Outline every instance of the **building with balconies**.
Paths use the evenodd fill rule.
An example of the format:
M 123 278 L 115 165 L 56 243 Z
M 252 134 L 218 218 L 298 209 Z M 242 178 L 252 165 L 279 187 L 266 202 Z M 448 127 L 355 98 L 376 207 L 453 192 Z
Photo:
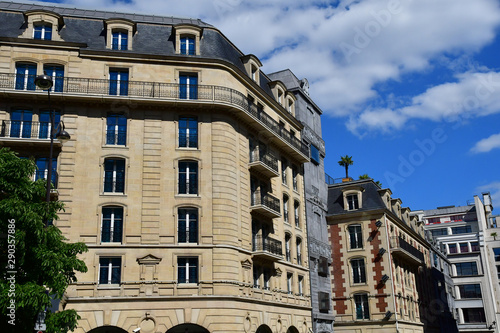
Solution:
M 392 198 L 391 189 L 382 189 L 371 179 L 328 184 L 328 213 L 327 218 L 329 239 L 332 250 L 332 289 L 336 332 L 440 332 L 440 322 L 436 320 L 434 308 L 435 299 L 433 275 L 431 274 L 430 259 L 431 248 L 424 236 L 423 223 L 415 216 L 410 216 L 410 209 L 402 206 L 402 200 Z
M 325 182 L 324 159 L 326 154 L 324 141 L 322 137 L 321 117 L 322 111 L 314 102 L 309 94 L 309 85 L 307 79 L 298 79 L 289 69 L 269 74 L 270 79 L 282 81 L 287 89 L 294 93 L 296 99 L 295 106 L 295 116 L 303 124 L 302 138 L 311 148 L 310 162 L 304 164 L 303 171 L 306 201 L 306 223 L 307 227 L 311 290 L 313 329 L 314 333 L 325 333 L 332 332 L 334 319 L 331 298 L 332 287 L 329 269 L 331 250 L 328 240 L 328 236 L 326 220 L 327 210 L 327 186 Z
M 60 306 L 67 309 L 75 309 L 81 317 L 76 332 L 129 332 L 140 327 L 142 332 L 307 332 L 312 328 L 303 164 L 309 161 L 310 148 L 302 139 L 303 126 L 295 116 L 296 98 L 281 81 L 271 79 L 260 69 L 262 65 L 256 56 L 244 54 L 216 28 L 200 20 L 66 8 L 53 6 L 0 2 L 0 144 L 18 152 L 21 157 L 36 159 L 40 177 L 44 177 L 49 145 L 49 110 L 55 110 L 55 124 L 60 123 L 72 137 L 67 143 L 54 139 L 54 167 L 57 177 L 57 196 L 67 206 L 54 223 L 71 242 L 83 241 L 90 250 L 83 256 L 88 268 L 68 290 Z M 50 94 L 35 87 L 34 78 L 44 72 L 54 80 Z
M 493 228 L 489 223 L 492 209 L 491 199 L 489 193 L 483 193 L 483 202 L 478 196 L 474 196 L 474 202 L 466 206 L 447 206 L 434 209 L 415 212 L 425 224 L 425 228 L 432 243 L 441 248 L 442 252 L 446 254 L 451 266 L 450 274 L 454 283 L 455 307 L 455 315 L 459 332 L 500 332 L 498 325 L 498 311 L 500 299 L 498 288 L 498 276 L 495 266 L 495 251 L 500 254 L 500 246 L 491 235 Z

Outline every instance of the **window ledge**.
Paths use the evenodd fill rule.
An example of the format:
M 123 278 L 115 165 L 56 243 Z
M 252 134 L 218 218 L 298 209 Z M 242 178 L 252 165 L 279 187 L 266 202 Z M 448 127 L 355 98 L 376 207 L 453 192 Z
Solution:
M 198 148 L 184 147 L 176 147 L 176 151 L 189 151 L 194 152 L 192 151 L 201 152 L 201 150 L 197 147 Z
M 104 196 L 114 196 L 127 197 L 127 194 L 123 193 L 106 192 L 103 192 L 99 195 Z
M 175 193 L 174 198 L 186 198 L 201 199 L 201 196 L 197 194 L 176 194 Z
M 118 149 L 124 149 L 128 150 L 129 148 L 128 146 L 124 145 L 115 145 L 107 144 L 102 146 L 103 149 L 113 149 L 111 148 Z
M 177 288 L 179 288 L 183 289 L 183 288 L 187 289 L 196 287 L 196 288 L 198 287 L 198 283 L 178 283 L 177 281 Z
M 108 285 L 98 285 L 97 288 L 99 290 L 114 290 L 119 289 L 121 288 L 119 284 L 112 284 Z

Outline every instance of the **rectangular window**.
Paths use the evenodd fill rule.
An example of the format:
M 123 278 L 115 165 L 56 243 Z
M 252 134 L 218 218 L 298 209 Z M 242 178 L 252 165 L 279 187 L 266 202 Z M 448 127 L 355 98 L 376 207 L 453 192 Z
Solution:
M 328 259 L 325 257 L 321 257 L 319 258 L 318 269 L 318 275 L 326 277 L 327 275 L 328 277 Z
M 458 253 L 457 249 L 457 245 L 455 244 L 448 244 L 449 252 L 451 254 Z
M 479 244 L 479 242 L 472 242 L 470 243 L 471 249 L 472 252 L 476 252 L 480 251 Z
M 369 319 L 368 295 L 366 294 L 356 294 L 358 295 L 354 295 L 354 299 L 356 312 L 356 319 L 358 320 Z
M 195 38 L 193 37 L 185 36 L 180 38 L 180 52 L 181 54 L 190 55 L 195 55 Z
M 366 283 L 365 263 L 363 258 L 359 258 L 361 259 L 352 259 L 351 262 L 353 281 L 353 283 Z
M 194 161 L 179 161 L 179 167 L 178 194 L 198 194 L 198 162 Z
M 10 137 L 19 138 L 31 138 L 32 134 L 32 122 L 33 112 L 30 110 L 13 110 L 10 115 L 11 122 L 10 131 Z
M 298 171 L 296 166 L 293 166 L 292 169 L 293 187 L 293 188 L 296 192 L 298 189 Z
M 124 193 L 125 177 L 125 159 L 106 159 L 104 163 L 104 192 L 111 193 Z
M 113 31 L 112 34 L 112 49 L 115 50 L 127 50 L 128 48 L 128 32 L 122 31 Z
M 357 194 L 353 194 L 351 195 L 347 195 L 346 197 L 348 205 L 348 210 L 352 210 L 359 209 L 358 195 Z
M 52 36 L 52 25 L 48 24 L 34 24 L 33 38 L 39 40 L 51 40 Z
M 198 258 L 192 257 L 180 257 L 177 259 L 178 267 L 178 284 L 191 283 L 198 283 Z
M 285 248 L 286 260 L 290 262 L 291 260 L 290 242 L 291 237 L 287 234 L 285 237 Z
M 289 223 L 289 219 L 288 202 L 288 198 L 285 194 L 283 197 L 283 214 L 284 222 Z
M 101 242 L 122 242 L 123 218 L 123 207 L 102 207 L 102 225 Z
M 494 259 L 496 262 L 500 262 L 500 248 L 493 248 L 494 258 Z
M 107 118 L 106 145 L 126 145 L 127 123 L 127 118 L 123 115 L 119 115 L 116 114 L 112 115 L 108 115 Z
M 16 63 L 16 75 L 15 90 L 35 90 L 36 86 L 34 80 L 36 76 L 37 68 L 37 64 L 21 63 Z
M 431 232 L 433 237 L 445 235 L 447 235 L 447 228 L 441 228 L 439 229 L 432 229 Z
M 188 148 L 198 148 L 198 123 L 196 118 L 192 117 L 180 117 L 179 120 L 179 147 Z
M 298 276 L 298 292 L 299 296 L 303 296 L 303 291 L 304 285 L 303 287 L 304 281 L 304 277 L 302 276 Z
M 469 252 L 469 250 L 468 243 L 459 243 L 460 249 L 460 253 L 465 253 Z
M 323 313 L 328 313 L 330 309 L 330 298 L 328 293 L 324 292 L 318 292 L 319 308 L 320 312 Z
M 253 269 L 253 287 L 256 288 L 260 288 L 260 282 L 261 270 L 259 266 L 255 266 L 254 264 Z
M 300 219 L 299 208 L 299 204 L 298 202 L 294 202 L 294 212 L 295 222 L 295 226 L 298 227 L 300 226 Z
M 113 95 L 128 96 L 128 89 L 129 73 L 128 69 L 111 69 L 110 67 L 109 74 L 109 95 Z
M 350 225 L 348 228 L 350 243 L 350 248 L 353 249 L 358 249 L 363 248 L 363 244 L 362 233 L 361 225 Z
M 271 273 L 269 268 L 265 268 L 263 271 L 264 282 L 263 289 L 266 290 L 270 290 L 270 283 Z
M 52 133 L 52 129 L 50 116 L 50 112 L 48 111 L 42 111 L 39 116 L 39 127 L 38 138 L 41 139 L 46 139 L 50 138 L 49 133 Z M 54 113 L 54 127 L 56 130 L 59 125 L 61 116 L 59 112 L 57 111 L 55 112 Z M 54 137 L 54 139 L 57 134 L 58 133 L 53 133 Z
M 431 224 L 440 223 L 440 218 L 438 217 L 434 217 L 436 218 L 428 218 L 427 220 L 428 224 Z
M 178 243 L 198 243 L 198 213 L 197 209 L 189 208 L 178 208 Z
M 464 263 L 459 263 L 455 264 L 457 273 L 457 276 L 467 276 L 478 275 L 477 265 L 476 262 L 466 262 Z
M 484 308 L 462 308 L 461 310 L 463 311 L 464 323 L 485 323 L 486 321 L 485 315 Z
M 453 222 L 456 222 L 463 221 L 463 216 L 461 215 L 457 215 L 453 216 L 450 216 L 450 220 Z
M 452 234 L 457 234 L 470 233 L 472 232 L 470 224 L 465 226 L 457 227 L 453 227 L 451 228 L 452 232 Z
M 197 74 L 181 74 L 179 77 L 179 98 L 182 99 L 197 99 L 198 97 L 198 79 Z
M 282 183 L 286 185 L 287 185 L 287 172 L 288 164 L 286 160 L 284 159 L 283 158 L 281 162 L 282 178 Z
M 121 280 L 121 261 L 122 261 L 121 257 L 101 257 L 99 260 L 99 284 L 119 284 Z
M 460 294 L 460 298 L 464 299 L 467 298 L 482 298 L 481 287 L 480 289 L 480 284 L 467 284 L 465 285 L 460 285 L 458 286 Z
M 292 294 L 293 290 L 293 274 L 291 273 L 287 273 L 287 290 L 288 294 Z
M 53 87 L 49 90 L 57 92 L 61 92 L 63 91 L 64 83 L 64 66 L 58 65 L 45 64 L 43 68 L 46 75 L 51 76 L 53 81 Z
M 311 161 L 317 165 L 321 164 L 320 163 L 320 160 L 319 149 L 315 146 L 311 144 L 310 147 L 310 155 Z

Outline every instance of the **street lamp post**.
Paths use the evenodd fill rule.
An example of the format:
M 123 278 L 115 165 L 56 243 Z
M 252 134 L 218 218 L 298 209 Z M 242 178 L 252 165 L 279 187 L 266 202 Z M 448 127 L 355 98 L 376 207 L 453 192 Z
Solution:
M 47 90 L 48 95 L 48 99 L 50 119 L 50 130 L 47 132 L 50 137 L 50 145 L 47 176 L 46 201 L 48 205 L 50 201 L 51 180 L 52 176 L 53 143 L 55 133 L 57 138 L 64 139 L 69 139 L 70 137 L 68 133 L 62 128 L 61 130 L 59 123 L 58 129 L 55 129 L 54 119 L 55 117 L 55 111 L 51 108 L 50 91 L 53 86 L 53 82 L 52 77 L 45 73 L 42 75 L 40 75 L 35 78 L 34 82 L 36 86 L 43 90 Z M 48 221 L 45 223 L 48 224 Z

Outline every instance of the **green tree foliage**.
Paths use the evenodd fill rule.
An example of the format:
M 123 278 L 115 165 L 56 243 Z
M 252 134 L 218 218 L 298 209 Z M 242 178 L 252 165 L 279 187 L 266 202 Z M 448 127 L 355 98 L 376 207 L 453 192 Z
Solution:
M 57 213 L 63 209 L 63 202 L 51 201 L 48 205 L 45 200 L 46 182 L 42 179 L 33 182 L 31 178 L 37 168 L 32 160 L 22 159 L 3 147 L 0 151 L 0 235 L 1 279 L 0 284 L 1 332 L 33 332 L 38 313 L 51 307 L 51 296 L 61 300 L 69 284 L 76 281 L 76 272 L 87 272 L 87 266 L 77 256 L 88 250 L 84 243 L 68 243 L 58 228 L 52 225 L 46 226 L 47 221 L 58 219 Z M 63 333 L 75 328 L 79 317 L 75 310 L 66 310 L 53 313 L 47 310 L 46 320 L 47 332 Z M 9 324 L 13 318 L 10 308 L 12 299 L 15 299 L 15 326 Z M 15 279 L 15 292 L 12 283 Z
M 348 173 L 348 167 L 353 164 L 352 156 L 344 155 L 346 156 L 341 156 L 341 158 L 338 162 L 339 165 L 344 167 L 345 169 L 346 174 L 346 178 L 349 178 Z

